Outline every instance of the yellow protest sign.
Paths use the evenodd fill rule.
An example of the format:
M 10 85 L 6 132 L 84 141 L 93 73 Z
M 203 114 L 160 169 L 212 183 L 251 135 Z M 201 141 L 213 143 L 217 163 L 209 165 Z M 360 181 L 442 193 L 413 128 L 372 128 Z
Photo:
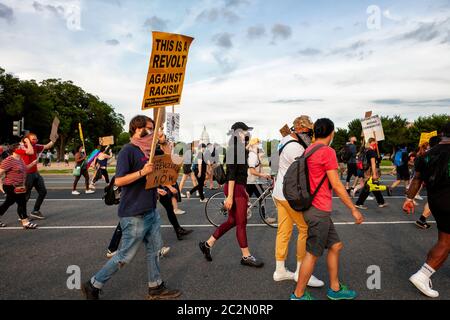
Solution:
M 176 155 L 164 154 L 165 155 L 155 156 L 153 160 L 153 172 L 147 176 L 146 190 L 147 189 L 155 188 L 159 186 L 169 186 L 173 185 L 177 182 L 179 171 L 183 161 L 183 158 Z
M 434 137 L 438 135 L 438 132 L 436 131 L 428 133 L 421 133 L 420 141 L 419 143 L 419 147 L 423 145 L 424 143 L 428 143 L 430 139 L 430 138 Z
M 180 104 L 185 75 L 189 49 L 194 38 L 182 35 L 159 32 L 153 32 L 153 43 L 142 106 L 142 110 L 159 107 Z

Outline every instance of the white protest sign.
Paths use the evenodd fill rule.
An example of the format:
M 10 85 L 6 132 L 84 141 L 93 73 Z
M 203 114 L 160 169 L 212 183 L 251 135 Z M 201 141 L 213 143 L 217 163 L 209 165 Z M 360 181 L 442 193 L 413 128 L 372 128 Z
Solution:
M 379 116 L 372 116 L 372 117 L 362 120 L 361 119 L 362 128 L 366 143 L 371 138 L 375 138 L 377 142 L 378 141 L 382 141 L 386 139 L 385 138 L 381 120 Z
M 179 140 L 180 122 L 180 114 L 178 113 L 167 113 L 166 116 L 166 124 L 167 136 L 168 140 L 172 141 L 174 142 Z

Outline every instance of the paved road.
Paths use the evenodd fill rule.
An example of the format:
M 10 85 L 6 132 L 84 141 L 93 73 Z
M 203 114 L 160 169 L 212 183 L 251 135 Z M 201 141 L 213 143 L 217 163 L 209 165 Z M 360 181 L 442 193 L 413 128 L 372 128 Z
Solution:
M 40 230 L 21 231 L 14 206 L 5 215 L 2 221 L 8 224 L 9 228 L 0 230 L 0 299 L 81 299 L 79 291 L 66 289 L 67 267 L 71 265 L 80 266 L 83 281 L 97 271 L 106 261 L 105 252 L 114 228 L 117 223 L 116 208 L 104 206 L 99 191 L 95 194 L 75 197 L 70 194 L 71 177 L 47 176 L 46 180 L 49 191 L 43 210 L 48 219 L 40 222 Z M 244 267 L 239 264 L 240 253 L 233 230 L 223 237 L 213 249 L 213 263 L 206 262 L 198 249 L 198 242 L 208 237 L 215 230 L 208 223 L 204 215 L 204 204 L 199 203 L 198 199 L 189 199 L 179 206 L 188 212 L 179 218 L 180 223 L 196 231 L 186 239 L 178 242 L 173 230 L 169 224 L 164 211 L 160 211 L 163 221 L 162 235 L 166 246 L 172 247 L 169 255 L 162 259 L 162 274 L 169 285 L 182 289 L 184 299 L 200 300 L 209 299 L 287 299 L 295 284 L 291 282 L 275 283 L 272 279 L 275 263 L 273 256 L 276 230 L 263 225 L 257 216 L 252 217 L 248 231 L 249 244 L 253 254 L 262 259 L 266 264 L 264 268 L 257 270 Z M 353 226 L 351 217 L 337 198 L 333 200 L 335 211 L 333 215 L 337 230 L 345 246 L 341 260 L 342 281 L 359 292 L 360 299 L 426 299 L 408 282 L 408 278 L 422 264 L 428 250 L 434 244 L 437 234 L 435 225 L 429 230 L 418 230 L 413 223 L 416 217 L 407 216 L 402 213 L 401 208 L 403 190 L 399 187 L 394 197 L 386 199 L 390 206 L 384 209 L 377 208 L 374 201 L 367 201 L 370 210 L 364 212 L 367 223 L 360 226 Z M 132 264 L 120 271 L 104 289 L 103 299 L 141 299 L 145 297 L 146 287 L 146 265 L 142 248 Z M 433 278 L 434 286 L 441 294 L 441 299 L 450 299 L 450 268 L 448 262 Z M 381 267 L 381 290 L 369 290 L 366 285 L 367 269 L 371 264 Z M 314 274 L 327 282 L 326 262 L 322 257 Z M 287 264 L 291 270 L 295 268 L 295 241 L 292 240 Z M 326 299 L 326 289 L 311 289 L 312 294 L 319 299 Z

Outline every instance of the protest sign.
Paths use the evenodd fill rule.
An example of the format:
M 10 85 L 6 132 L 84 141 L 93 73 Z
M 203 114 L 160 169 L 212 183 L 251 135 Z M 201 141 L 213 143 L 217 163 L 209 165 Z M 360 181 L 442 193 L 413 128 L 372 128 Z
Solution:
M 146 83 L 142 106 L 142 110 L 159 107 L 180 104 L 189 49 L 194 38 L 182 35 L 159 32 L 153 32 L 153 43 Z
M 52 126 L 50 137 L 50 140 L 55 143 L 58 138 L 58 130 L 60 122 L 61 121 L 57 118 L 59 117 L 55 117 L 53 121 Z
M 288 125 L 287 124 L 284 126 L 279 130 L 283 138 L 289 135 L 290 133 L 291 135 L 291 131 Z
M 99 140 L 99 144 L 102 146 L 106 146 L 115 144 L 114 143 L 114 136 L 107 136 L 105 137 L 100 137 Z
M 173 185 L 177 182 L 179 171 L 183 161 L 183 158 L 176 155 L 164 154 L 165 155 L 155 156 L 153 160 L 153 172 L 148 175 L 147 176 L 146 190 L 147 189 L 155 188 L 159 186 L 169 186 Z
M 381 120 L 379 116 L 373 116 L 368 118 L 361 121 L 363 133 L 365 138 L 366 143 L 371 138 L 375 138 L 377 142 L 379 141 L 383 141 L 385 138 Z
M 168 141 L 169 140 L 174 142 L 179 140 L 180 120 L 180 114 L 178 113 L 167 113 L 166 129 Z
M 421 133 L 421 135 L 419 143 L 419 147 L 423 145 L 424 143 L 428 143 L 430 139 L 430 138 L 434 137 L 438 135 L 438 132 L 436 131 L 428 133 Z

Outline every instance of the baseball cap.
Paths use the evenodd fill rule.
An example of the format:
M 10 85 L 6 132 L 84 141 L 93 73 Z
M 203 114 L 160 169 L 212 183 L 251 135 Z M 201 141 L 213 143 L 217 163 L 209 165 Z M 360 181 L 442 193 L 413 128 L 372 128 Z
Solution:
M 248 127 L 245 123 L 241 122 L 237 122 L 230 128 L 233 130 L 238 130 L 240 129 L 245 131 L 249 131 L 253 130 L 253 127 Z
M 300 115 L 302 116 L 298 117 L 294 120 L 294 127 L 301 127 L 309 129 L 313 130 L 312 129 L 314 128 L 314 124 L 311 120 L 309 116 L 305 115 Z

